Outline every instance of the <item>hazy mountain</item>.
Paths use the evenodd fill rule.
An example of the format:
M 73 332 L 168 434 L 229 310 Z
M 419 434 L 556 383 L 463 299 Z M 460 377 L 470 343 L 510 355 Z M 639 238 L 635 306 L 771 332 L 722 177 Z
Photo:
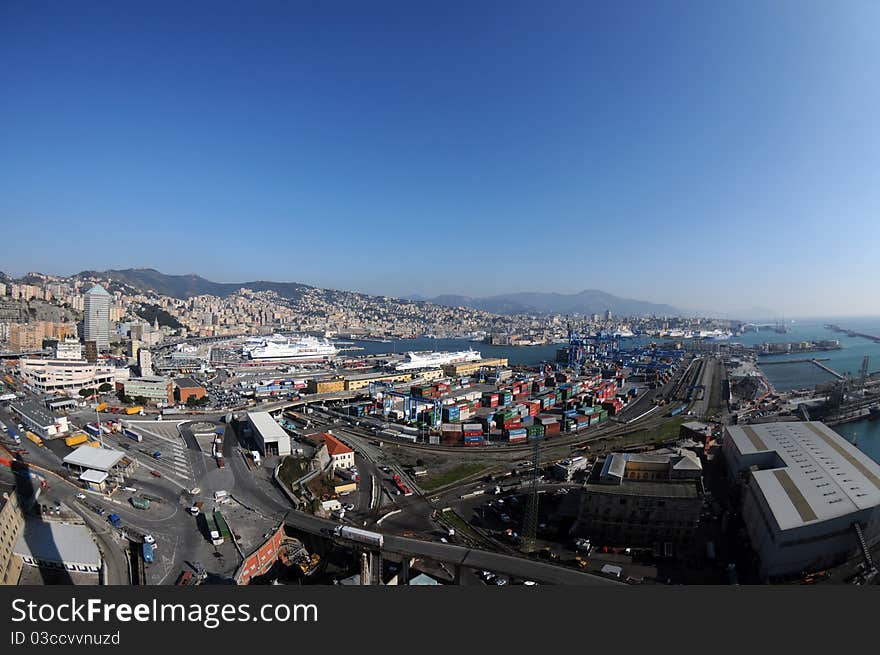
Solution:
M 575 294 L 529 292 L 513 293 L 477 298 L 455 295 L 446 295 L 425 299 L 429 302 L 449 306 L 463 306 L 498 314 L 516 314 L 520 313 L 543 314 L 590 314 L 597 313 L 602 314 L 609 309 L 613 315 L 626 316 L 655 315 L 681 315 L 683 311 L 670 305 L 623 298 L 597 290 L 585 290 Z
M 85 270 L 76 277 L 105 277 L 143 291 L 152 290 L 159 294 L 184 299 L 199 295 L 227 296 L 244 287 L 256 291 L 273 291 L 286 298 L 296 300 L 302 296 L 302 292 L 312 287 L 296 283 L 256 281 L 237 283 L 219 283 L 211 281 L 194 274 L 180 275 L 166 275 L 154 269 L 126 269 L 97 272 Z

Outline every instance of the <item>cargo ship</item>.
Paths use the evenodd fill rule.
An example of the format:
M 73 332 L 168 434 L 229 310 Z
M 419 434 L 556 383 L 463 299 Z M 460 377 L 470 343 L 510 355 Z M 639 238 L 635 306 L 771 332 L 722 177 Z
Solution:
M 280 361 L 320 361 L 335 358 L 340 350 L 332 343 L 324 339 L 319 339 L 310 336 L 302 337 L 288 337 L 280 335 L 273 335 L 263 338 L 251 338 L 247 339 L 242 349 L 243 356 L 251 360 Z
M 416 352 L 407 352 L 405 360 L 395 365 L 396 370 L 400 371 L 427 368 L 436 368 L 446 364 L 452 364 L 477 361 L 482 359 L 481 352 L 470 349 L 465 351 L 451 352 L 436 352 L 432 351 Z

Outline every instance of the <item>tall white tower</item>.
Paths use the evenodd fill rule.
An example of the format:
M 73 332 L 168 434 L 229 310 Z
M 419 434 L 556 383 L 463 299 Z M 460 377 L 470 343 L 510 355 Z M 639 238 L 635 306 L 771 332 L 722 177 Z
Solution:
M 96 285 L 84 295 L 84 341 L 95 341 L 97 346 L 98 350 L 109 350 L 109 315 L 111 296 L 101 285 Z

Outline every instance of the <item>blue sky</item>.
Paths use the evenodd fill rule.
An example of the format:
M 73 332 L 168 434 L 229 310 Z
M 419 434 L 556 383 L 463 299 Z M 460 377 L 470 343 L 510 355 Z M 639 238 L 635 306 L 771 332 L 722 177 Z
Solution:
M 733 312 L 759 305 L 789 315 L 880 314 L 877 261 L 880 248 L 880 39 L 880 4 L 873 2 L 467 2 L 44 3 L 32 1 L 0 4 L 0 225 L 5 243 L 0 269 L 15 275 L 34 270 L 65 274 L 88 268 L 153 267 L 168 273 L 196 272 L 215 281 L 288 280 L 373 293 L 486 295 L 514 291 L 574 292 L 588 288 L 685 307 Z

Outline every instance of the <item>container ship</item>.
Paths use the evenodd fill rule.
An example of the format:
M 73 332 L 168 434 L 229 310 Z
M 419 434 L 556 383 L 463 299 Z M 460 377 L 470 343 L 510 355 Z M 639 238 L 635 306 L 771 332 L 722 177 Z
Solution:
M 446 364 L 460 363 L 477 361 L 482 359 L 480 351 L 469 350 L 456 352 L 435 352 L 431 351 L 421 352 L 410 352 L 406 354 L 406 358 L 401 362 L 395 365 L 396 370 L 400 371 L 427 368 L 436 368 Z
M 244 356 L 251 360 L 280 361 L 320 361 L 335 358 L 340 350 L 332 343 L 326 340 L 308 336 L 296 338 L 291 338 L 280 335 L 273 335 L 265 338 L 250 338 L 246 340 L 242 350 Z

